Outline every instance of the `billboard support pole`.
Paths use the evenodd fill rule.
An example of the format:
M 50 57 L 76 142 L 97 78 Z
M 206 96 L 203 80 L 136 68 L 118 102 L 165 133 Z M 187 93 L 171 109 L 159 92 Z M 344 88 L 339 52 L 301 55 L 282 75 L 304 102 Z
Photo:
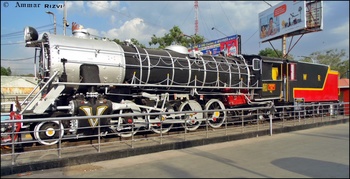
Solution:
M 286 35 L 283 35 L 282 42 L 282 51 L 283 55 L 282 53 L 284 59 L 286 56 Z

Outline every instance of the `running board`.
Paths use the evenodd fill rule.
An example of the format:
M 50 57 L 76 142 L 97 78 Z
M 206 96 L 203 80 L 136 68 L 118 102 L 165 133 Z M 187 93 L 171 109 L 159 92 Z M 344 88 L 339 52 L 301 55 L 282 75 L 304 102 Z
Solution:
M 48 94 L 39 101 L 37 107 L 32 111 L 36 114 L 40 114 L 44 113 L 49 106 L 53 103 L 65 88 L 65 86 L 63 85 L 57 85 L 56 87 L 52 88 Z

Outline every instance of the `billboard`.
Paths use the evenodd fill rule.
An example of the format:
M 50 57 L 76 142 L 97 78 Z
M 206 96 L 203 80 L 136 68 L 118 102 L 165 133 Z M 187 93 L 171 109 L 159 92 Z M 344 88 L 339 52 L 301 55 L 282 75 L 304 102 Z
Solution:
M 300 1 L 294 0 L 292 1 L 284 1 L 260 13 L 259 14 L 259 22 L 260 40 L 263 42 L 279 38 L 286 34 L 297 35 L 305 33 L 318 31 L 322 30 L 323 26 L 322 19 L 322 1 Z M 306 30 L 310 29 L 310 31 Z
M 233 36 L 228 36 L 226 37 L 195 45 L 196 46 L 190 46 L 188 51 L 192 50 L 192 47 L 196 50 L 200 51 L 204 54 L 207 54 L 217 56 L 219 55 L 228 56 L 241 54 L 241 36 L 239 35 L 231 35 Z

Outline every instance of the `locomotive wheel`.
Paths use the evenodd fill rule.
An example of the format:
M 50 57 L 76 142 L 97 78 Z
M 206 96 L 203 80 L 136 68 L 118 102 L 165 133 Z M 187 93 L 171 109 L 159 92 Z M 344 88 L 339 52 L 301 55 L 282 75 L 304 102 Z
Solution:
M 118 136 L 123 137 L 130 137 L 138 132 L 140 127 L 138 127 L 135 123 L 135 121 L 139 119 L 141 117 L 131 115 L 129 116 L 122 116 L 117 118 L 117 125 L 115 126 L 112 121 L 112 126 L 109 128 L 112 129 Z M 141 112 L 140 108 L 136 106 L 136 104 L 131 101 L 124 101 L 129 104 L 130 104 L 131 108 L 129 109 L 123 109 L 119 110 L 119 114 L 125 114 L 129 113 L 132 114 L 141 113 Z M 134 122 L 134 128 L 133 125 L 132 125 Z
M 201 124 L 203 119 L 203 113 L 196 113 L 192 112 L 190 113 L 186 113 L 186 115 L 182 116 L 181 119 L 186 121 L 184 122 L 186 123 L 182 123 L 182 126 L 186 128 L 189 131 L 193 131 L 197 129 Z M 199 103 L 193 100 L 189 100 L 182 103 L 179 108 L 179 111 L 201 111 L 202 109 Z
M 225 107 L 223 103 L 217 99 L 212 99 L 208 101 L 205 106 L 205 110 L 219 110 L 217 111 L 204 113 L 204 118 L 207 119 L 208 119 L 208 123 L 211 127 L 215 128 L 219 128 L 225 122 L 226 118 L 226 111 L 220 111 L 225 109 Z
M 139 128 L 134 127 L 133 128 L 132 123 L 137 117 L 130 115 L 132 116 L 119 117 L 118 120 L 118 130 L 117 135 L 121 137 L 130 137 L 138 132 Z M 134 113 L 133 110 L 129 109 L 123 109 L 125 110 L 120 110 L 120 113 L 118 114 Z
M 34 137 L 40 144 L 47 145 L 51 145 L 56 144 L 59 140 L 60 136 L 58 135 L 61 134 L 61 138 L 64 134 L 64 128 L 62 124 L 60 126 L 58 121 L 51 121 L 49 122 L 42 122 L 36 125 L 34 129 Z
M 159 134 L 162 132 L 163 133 L 168 133 L 166 132 L 170 131 L 174 124 L 172 123 L 168 124 L 166 123 L 157 123 L 151 126 L 151 130 L 156 133 Z M 174 109 L 169 105 L 168 104 L 167 110 L 164 112 L 174 112 Z M 162 117 L 160 114 L 159 119 L 163 121 L 163 117 L 163 115 Z M 168 120 L 166 119 L 164 119 L 164 120 Z M 170 120 L 172 120 L 171 118 Z

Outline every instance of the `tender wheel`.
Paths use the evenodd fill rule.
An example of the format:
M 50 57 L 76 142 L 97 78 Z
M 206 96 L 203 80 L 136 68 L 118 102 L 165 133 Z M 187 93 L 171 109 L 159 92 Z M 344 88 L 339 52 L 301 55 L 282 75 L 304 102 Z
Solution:
M 192 131 L 196 130 L 201 124 L 203 119 L 203 113 L 199 113 L 189 112 L 190 113 L 185 113 L 185 115 L 180 118 L 183 120 L 185 120 L 185 123 L 182 123 L 183 127 L 185 127 L 187 130 Z M 179 111 L 201 111 L 202 109 L 199 103 L 193 100 L 189 100 L 182 103 L 179 108 Z
M 163 133 L 168 133 L 166 132 L 170 131 L 174 124 L 172 123 L 162 123 L 162 126 L 161 123 L 154 123 L 156 124 L 152 124 L 151 129 L 154 132 L 158 134 Z M 168 120 L 168 121 L 173 119 L 168 117 L 172 114 L 168 114 L 167 116 L 158 116 L 156 117 L 160 119 L 159 120 L 165 121 Z M 168 104 L 167 110 L 164 112 L 174 112 L 174 109 L 169 105 Z
M 64 134 L 64 128 L 62 124 L 60 126 L 58 121 L 51 121 L 49 122 L 42 122 L 36 125 L 34 129 L 34 137 L 40 144 L 47 145 L 51 145 L 56 144 L 59 140 L 60 136 L 59 136 L 61 133 L 61 139 Z
M 223 103 L 217 99 L 212 99 L 208 101 L 205 106 L 205 110 L 216 110 L 218 111 L 208 112 L 204 113 L 204 118 L 207 119 L 208 119 L 208 123 L 211 127 L 216 128 L 218 128 L 225 122 L 226 118 L 226 111 L 221 111 L 225 109 L 225 107 Z

